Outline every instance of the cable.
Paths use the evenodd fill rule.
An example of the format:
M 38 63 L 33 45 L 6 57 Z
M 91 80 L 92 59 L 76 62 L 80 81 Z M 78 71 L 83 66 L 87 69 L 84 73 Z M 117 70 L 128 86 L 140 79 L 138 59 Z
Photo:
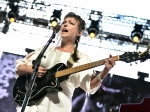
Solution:
M 11 109 L 13 104 L 14 104 L 14 103 L 16 99 L 19 95 L 18 93 L 15 98 L 13 100 L 10 106 L 9 107 L 8 111 L 6 112 L 10 112 Z
M 85 108 L 89 99 L 89 95 L 90 96 L 87 92 L 85 95 L 86 95 L 85 98 L 85 100 L 82 108 L 80 112 L 85 112 Z

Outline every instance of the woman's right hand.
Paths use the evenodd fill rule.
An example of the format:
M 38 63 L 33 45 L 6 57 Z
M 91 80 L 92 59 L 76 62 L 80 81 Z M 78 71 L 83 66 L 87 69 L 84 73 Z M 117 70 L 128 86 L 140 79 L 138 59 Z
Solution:
M 47 70 L 47 68 L 44 68 L 40 66 L 39 65 L 37 73 L 37 77 L 41 78 L 46 72 Z M 30 66 L 27 66 L 27 69 L 28 73 L 32 74 L 33 72 L 32 65 L 28 65 Z
M 37 77 L 42 78 L 40 77 L 44 76 L 45 72 L 46 74 L 47 68 L 44 68 L 40 66 L 38 69 Z

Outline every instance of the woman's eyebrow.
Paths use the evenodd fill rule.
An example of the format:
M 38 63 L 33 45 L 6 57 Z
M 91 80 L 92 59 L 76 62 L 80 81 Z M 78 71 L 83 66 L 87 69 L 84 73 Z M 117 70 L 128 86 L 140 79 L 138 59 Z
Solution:
M 73 22 L 74 24 L 77 23 L 73 20 L 69 20 L 69 22 Z

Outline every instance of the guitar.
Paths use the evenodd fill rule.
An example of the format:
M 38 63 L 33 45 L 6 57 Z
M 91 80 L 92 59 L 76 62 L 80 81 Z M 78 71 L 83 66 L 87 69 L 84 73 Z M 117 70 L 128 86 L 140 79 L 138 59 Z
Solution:
M 47 70 L 46 74 L 41 78 L 36 78 L 33 89 L 33 91 L 29 100 L 29 101 L 28 105 L 32 105 L 34 102 L 35 101 L 41 99 L 46 93 L 54 91 L 61 91 L 62 89 L 60 86 L 60 82 L 67 79 L 70 74 L 76 73 L 82 71 L 92 68 L 102 65 L 104 65 L 104 60 L 106 59 L 101 59 L 103 60 L 100 60 L 82 65 L 70 68 L 68 68 L 65 64 L 61 63 L 56 64 L 56 65 L 51 68 Z M 27 90 L 31 75 L 25 75 L 23 76 L 19 76 L 16 81 L 14 85 L 13 92 L 13 97 L 17 103 L 21 105 L 23 102 L 25 96 L 26 90 Z M 123 61 L 127 63 L 133 62 L 139 60 L 142 62 L 150 58 L 150 54 L 148 52 L 149 49 L 147 49 L 147 50 L 141 53 L 142 52 L 125 52 L 124 54 L 111 57 L 116 61 Z

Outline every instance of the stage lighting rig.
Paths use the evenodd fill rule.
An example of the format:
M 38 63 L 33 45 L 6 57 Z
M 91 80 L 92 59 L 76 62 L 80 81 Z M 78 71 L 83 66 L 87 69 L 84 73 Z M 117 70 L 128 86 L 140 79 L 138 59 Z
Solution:
M 0 23 L 1 23 L 6 19 L 6 15 L 7 13 L 3 11 L 0 11 Z
M 135 24 L 134 29 L 131 33 L 131 39 L 133 43 L 138 43 L 142 40 L 144 29 L 143 30 L 143 25 Z
M 100 23 L 99 25 L 100 21 L 101 17 L 102 18 L 101 12 L 95 11 L 91 11 L 89 18 L 89 19 L 91 22 L 87 30 L 88 30 L 88 33 L 91 38 L 95 38 L 99 33 Z
M 8 20 L 10 23 L 15 22 L 17 21 L 15 20 L 18 20 L 19 6 L 13 2 L 8 4 L 10 5 L 9 6 L 11 10 L 8 12 L 6 16 Z
M 91 38 L 93 38 L 97 36 L 99 32 L 99 21 L 97 20 L 98 21 L 92 20 L 91 19 L 91 23 L 89 28 L 88 29 L 88 33 Z
M 61 19 L 61 14 L 62 10 L 56 10 L 56 8 L 53 12 L 53 14 L 50 18 L 50 22 L 52 27 L 55 27 L 60 23 Z

